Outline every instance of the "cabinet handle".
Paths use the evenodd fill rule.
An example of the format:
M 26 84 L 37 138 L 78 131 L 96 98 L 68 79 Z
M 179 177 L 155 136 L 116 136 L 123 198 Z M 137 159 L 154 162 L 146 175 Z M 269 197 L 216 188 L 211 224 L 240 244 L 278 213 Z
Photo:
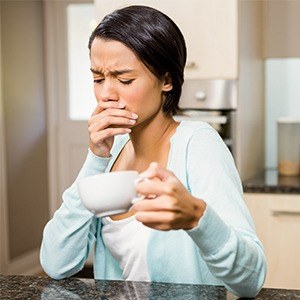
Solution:
M 273 216 L 300 216 L 300 211 L 296 211 L 284 210 L 273 210 L 271 211 Z

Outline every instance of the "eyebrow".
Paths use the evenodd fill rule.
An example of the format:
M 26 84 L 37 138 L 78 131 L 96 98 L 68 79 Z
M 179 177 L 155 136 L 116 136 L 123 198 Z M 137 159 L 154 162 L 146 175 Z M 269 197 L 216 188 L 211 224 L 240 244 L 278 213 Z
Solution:
M 132 72 L 134 70 L 130 69 L 122 69 L 124 70 L 119 70 L 109 71 L 109 72 L 112 76 L 116 76 L 121 75 Z M 103 72 L 102 71 L 91 68 L 90 67 L 91 72 L 95 74 L 102 75 L 103 75 Z

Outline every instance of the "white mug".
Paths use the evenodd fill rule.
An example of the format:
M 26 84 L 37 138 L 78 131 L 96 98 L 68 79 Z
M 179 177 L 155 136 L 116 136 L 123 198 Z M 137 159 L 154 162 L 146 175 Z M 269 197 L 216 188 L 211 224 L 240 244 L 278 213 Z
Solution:
M 84 178 L 78 181 L 79 194 L 80 194 L 83 205 L 98 217 L 100 217 L 122 213 L 127 212 L 131 205 L 144 197 L 138 197 L 135 186 L 140 179 L 137 171 L 119 171 L 115 172 L 104 173 Z

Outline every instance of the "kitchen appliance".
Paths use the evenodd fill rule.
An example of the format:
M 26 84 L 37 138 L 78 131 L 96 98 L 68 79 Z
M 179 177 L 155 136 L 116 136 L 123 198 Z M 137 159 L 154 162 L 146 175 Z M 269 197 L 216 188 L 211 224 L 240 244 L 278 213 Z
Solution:
M 216 129 L 234 156 L 236 152 L 235 134 L 236 127 L 235 122 L 235 118 L 237 107 L 237 84 L 236 80 L 215 79 L 211 80 L 188 79 L 183 83 L 182 95 L 179 103 L 180 111 L 174 118 L 179 121 L 183 120 L 198 121 L 204 121 L 208 123 Z

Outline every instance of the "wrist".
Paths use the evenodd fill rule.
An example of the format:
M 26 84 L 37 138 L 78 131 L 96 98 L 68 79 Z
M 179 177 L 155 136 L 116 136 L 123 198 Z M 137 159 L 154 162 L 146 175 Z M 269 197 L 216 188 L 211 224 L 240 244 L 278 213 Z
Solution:
M 91 148 L 87 149 L 89 150 L 89 152 L 94 158 L 99 159 L 109 159 L 111 158 L 111 154 L 109 152 L 108 156 L 106 156 L 101 154 L 95 153 Z
M 198 224 L 200 220 L 204 214 L 205 210 L 207 205 L 206 204 L 203 200 L 195 198 L 194 199 L 194 218 L 193 223 L 191 228 L 195 228 Z
M 90 149 L 90 151 L 96 156 L 100 158 L 109 158 L 110 156 L 110 151 L 103 151 L 103 150 L 96 147 L 93 147 L 91 144 Z

